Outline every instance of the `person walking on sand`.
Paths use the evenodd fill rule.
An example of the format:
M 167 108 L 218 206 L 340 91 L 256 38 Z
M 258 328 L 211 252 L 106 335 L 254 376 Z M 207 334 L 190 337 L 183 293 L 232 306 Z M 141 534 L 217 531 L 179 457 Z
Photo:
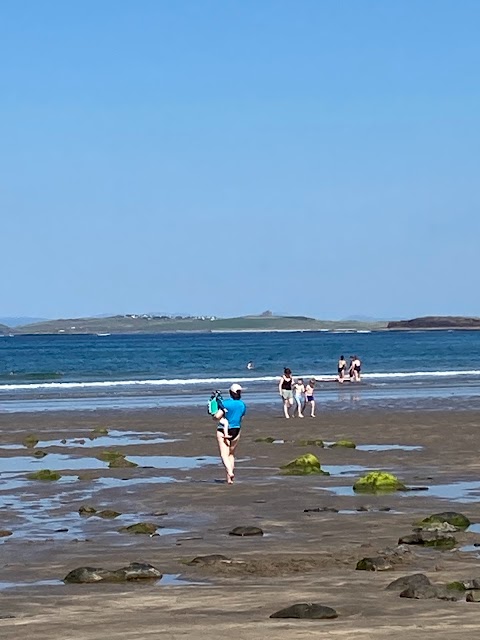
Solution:
M 279 382 L 279 393 L 283 400 L 283 406 L 285 418 L 290 419 L 289 408 L 293 406 L 294 402 L 293 391 L 292 387 L 294 382 L 290 368 L 285 368 L 282 376 Z
M 339 360 L 338 362 L 337 369 L 338 373 L 337 380 L 339 383 L 343 383 L 345 378 L 345 374 L 347 366 L 346 360 L 345 360 L 343 355 L 341 355 Z
M 232 384 L 229 390 L 230 398 L 222 401 L 222 408 L 215 414 L 215 418 L 220 421 L 217 427 L 216 433 L 220 456 L 226 472 L 226 478 L 227 484 L 233 484 L 234 480 L 235 458 L 235 451 L 239 441 L 241 428 L 242 419 L 246 412 L 246 406 L 244 402 L 241 398 L 242 388 L 239 384 Z
M 314 418 L 315 416 L 315 407 L 314 390 L 316 379 L 312 378 L 306 386 L 305 390 L 305 394 L 306 404 L 310 404 L 311 412 L 311 417 Z
M 297 414 L 299 418 L 303 418 L 304 416 L 302 412 L 304 404 L 304 399 L 305 387 L 303 381 L 300 377 L 294 384 L 294 394 L 297 410 Z

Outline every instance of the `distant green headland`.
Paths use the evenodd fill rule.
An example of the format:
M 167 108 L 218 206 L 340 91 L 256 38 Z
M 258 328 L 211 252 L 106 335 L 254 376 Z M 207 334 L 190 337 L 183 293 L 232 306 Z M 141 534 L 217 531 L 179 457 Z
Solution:
M 157 316 L 145 314 L 132 314 L 98 318 L 82 318 L 49 320 L 17 327 L 10 329 L 6 328 L 4 333 L 29 334 L 145 334 L 168 332 L 200 332 L 259 331 L 358 331 L 386 329 L 387 322 L 339 321 L 325 321 L 303 316 L 281 316 L 265 313 L 264 314 L 229 318 L 220 318 L 213 316 L 184 317 L 180 316 Z
M 142 314 L 117 315 L 108 317 L 92 317 L 48 320 L 12 327 L 0 324 L 0 335 L 17 334 L 95 334 L 99 335 L 120 334 L 144 334 L 188 332 L 211 333 L 215 332 L 268 331 L 326 331 L 357 332 L 389 330 L 450 329 L 480 329 L 480 318 L 453 316 L 431 316 L 399 321 L 321 320 L 304 316 L 275 315 L 269 312 L 258 315 L 251 315 L 229 318 L 221 318 L 213 316 L 177 316 Z

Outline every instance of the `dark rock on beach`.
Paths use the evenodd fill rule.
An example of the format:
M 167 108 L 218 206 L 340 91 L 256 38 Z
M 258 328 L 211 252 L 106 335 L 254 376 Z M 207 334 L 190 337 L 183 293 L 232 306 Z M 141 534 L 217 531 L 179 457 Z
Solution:
M 29 448 L 33 448 L 38 444 L 39 440 L 37 436 L 33 434 L 29 434 L 23 439 L 22 443 L 25 447 Z
M 154 535 L 158 527 L 156 524 L 147 522 L 136 523 L 128 526 L 121 527 L 118 532 L 123 532 L 131 534 L 139 534 Z
M 81 516 L 90 516 L 96 514 L 97 510 L 93 507 L 89 505 L 81 505 L 78 511 Z
M 460 513 L 456 512 L 443 512 L 434 514 L 425 518 L 419 523 L 419 527 L 423 524 L 440 523 L 445 522 L 458 528 L 459 529 L 466 529 L 471 523 L 468 517 Z
M 308 475 L 315 474 L 330 475 L 329 473 L 321 469 L 320 461 L 314 454 L 305 454 L 280 467 L 285 475 Z
M 113 519 L 118 517 L 123 514 L 114 510 L 106 509 L 105 510 L 97 511 L 94 515 L 101 518 L 106 519 Z
M 327 512 L 338 513 L 339 510 L 333 507 L 317 507 L 315 508 L 310 508 L 304 509 L 304 513 L 315 512 L 317 513 L 322 512 Z
M 239 526 L 230 531 L 228 535 L 245 537 L 246 536 L 263 536 L 264 534 L 263 530 L 260 528 L 252 526 Z
M 229 563 L 232 561 L 229 558 L 220 554 L 211 554 L 204 556 L 198 556 L 192 559 L 188 564 L 191 565 L 213 565 L 219 563 Z
M 456 538 L 450 534 L 444 534 L 436 532 L 422 531 L 404 536 L 399 539 L 399 544 L 416 545 L 439 548 L 446 549 L 452 549 L 456 544 Z
M 13 532 L 9 530 L 4 529 L 0 529 L 0 537 L 8 537 L 14 534 L 13 533 Z
M 451 601 L 458 601 L 464 597 L 457 591 L 448 589 L 443 586 L 436 586 L 431 584 L 417 587 L 409 587 L 400 593 L 400 597 L 404 598 L 419 599 L 437 599 Z
M 285 618 L 308 619 L 333 619 L 338 617 L 338 613 L 333 608 L 315 603 L 298 603 L 280 610 L 270 615 L 270 618 Z
M 330 445 L 330 448 L 342 447 L 347 448 L 355 449 L 356 445 L 353 441 L 344 439 L 335 442 Z
M 41 450 L 36 450 L 33 452 L 33 456 L 36 458 L 42 458 L 48 455 L 48 453 Z
M 130 565 L 116 570 L 107 570 L 102 568 L 84 567 L 77 568 L 68 573 L 64 580 L 67 583 L 86 583 L 109 582 L 123 582 L 146 579 L 162 579 L 162 573 L 153 566 L 147 563 L 131 563 Z
M 398 578 L 389 584 L 386 588 L 388 590 L 396 590 L 401 591 L 410 588 L 414 589 L 422 587 L 426 587 L 431 585 L 430 581 L 426 575 L 420 573 L 416 573 Z
M 357 562 L 356 570 L 375 571 L 383 571 L 392 570 L 393 566 L 392 562 L 388 559 L 379 555 L 374 557 L 366 557 Z
M 480 592 L 478 591 L 471 591 L 466 594 L 466 601 L 469 602 L 480 602 Z

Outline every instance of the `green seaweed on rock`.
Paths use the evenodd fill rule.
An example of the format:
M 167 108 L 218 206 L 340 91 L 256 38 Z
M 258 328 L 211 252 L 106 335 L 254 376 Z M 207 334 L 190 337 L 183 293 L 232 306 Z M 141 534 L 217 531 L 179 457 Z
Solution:
M 307 475 L 316 474 L 329 475 L 329 473 L 321 469 L 320 460 L 314 455 L 309 453 L 298 457 L 285 465 L 281 467 L 282 470 L 285 475 Z
M 356 481 L 353 486 L 354 491 L 358 492 L 369 493 L 400 491 L 407 491 L 407 487 L 399 481 L 397 477 L 387 472 L 381 471 L 371 471 Z

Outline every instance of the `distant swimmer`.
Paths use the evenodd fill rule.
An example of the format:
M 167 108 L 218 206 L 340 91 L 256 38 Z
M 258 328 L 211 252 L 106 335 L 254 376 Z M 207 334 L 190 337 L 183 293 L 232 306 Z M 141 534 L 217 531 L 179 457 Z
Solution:
M 294 382 L 292 374 L 291 369 L 287 367 L 284 370 L 284 372 L 279 382 L 279 393 L 283 400 L 283 405 L 285 418 L 290 418 L 289 408 L 293 406 L 294 402 L 293 391 L 293 384 Z
M 342 354 L 338 362 L 337 368 L 338 374 L 337 379 L 339 383 L 343 383 L 345 378 L 345 374 L 347 366 L 347 363 Z
M 253 370 L 255 366 L 253 361 L 249 361 L 246 366 L 247 370 Z

